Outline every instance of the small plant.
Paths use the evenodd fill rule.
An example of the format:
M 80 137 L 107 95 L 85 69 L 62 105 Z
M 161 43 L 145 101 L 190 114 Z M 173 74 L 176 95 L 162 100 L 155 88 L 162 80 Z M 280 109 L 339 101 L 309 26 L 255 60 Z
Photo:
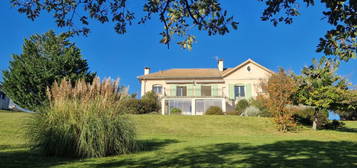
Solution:
M 182 110 L 178 108 L 172 108 L 170 112 L 171 115 L 178 115 L 182 114 Z
M 126 117 L 122 115 L 122 103 L 120 103 L 126 95 L 126 93 L 121 93 L 118 86 L 118 81 L 113 82 L 109 79 L 105 80 L 101 83 L 99 78 L 95 78 L 92 84 L 88 84 L 83 80 L 77 81 L 74 87 L 71 82 L 64 80 L 58 85 L 56 81 L 52 88 L 48 90 L 50 106 L 43 109 L 41 113 L 35 114 L 33 119 L 29 124 L 27 131 L 29 141 L 33 148 L 38 149 L 45 154 L 49 156 L 60 156 L 80 158 L 91 157 L 101 157 L 105 156 L 129 153 L 135 150 L 137 146 L 135 139 L 136 134 L 132 122 Z
M 217 106 L 212 106 L 208 108 L 205 114 L 206 115 L 224 115 L 224 114 L 221 108 Z
M 257 107 L 253 106 L 249 106 L 249 107 L 245 109 L 243 113 L 240 115 L 245 116 L 260 116 L 261 112 Z
M 241 101 L 240 99 L 236 105 L 235 110 L 237 113 L 237 115 L 241 115 L 246 109 L 247 108 L 250 106 L 248 101 L 246 99 L 242 99 Z

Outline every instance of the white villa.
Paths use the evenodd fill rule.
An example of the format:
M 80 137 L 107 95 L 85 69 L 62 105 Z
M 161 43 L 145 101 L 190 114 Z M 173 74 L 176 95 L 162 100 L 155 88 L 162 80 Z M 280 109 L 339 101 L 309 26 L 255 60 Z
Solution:
M 138 77 L 141 84 L 141 97 L 148 91 L 153 91 L 159 95 L 161 102 L 162 114 L 170 114 L 172 108 L 179 108 L 184 115 L 203 115 L 210 106 L 217 106 L 221 108 L 223 112 L 232 111 L 237 100 L 255 98 L 261 91 L 260 85 L 261 81 L 268 78 L 274 72 L 250 59 L 232 68 L 224 68 L 224 64 L 223 60 L 218 60 L 217 68 L 197 69 L 172 69 L 151 73 L 150 72 L 150 68 L 144 68 L 144 75 Z

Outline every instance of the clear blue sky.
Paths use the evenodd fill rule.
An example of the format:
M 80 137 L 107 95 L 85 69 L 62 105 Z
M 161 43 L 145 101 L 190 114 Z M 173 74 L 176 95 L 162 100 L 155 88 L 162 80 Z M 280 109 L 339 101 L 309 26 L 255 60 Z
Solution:
M 152 71 L 157 71 L 172 68 L 211 68 L 216 67 L 215 57 L 224 58 L 225 67 L 233 67 L 250 58 L 275 71 L 280 67 L 292 70 L 297 73 L 305 66 L 311 64 L 311 58 L 323 56 L 315 52 L 318 40 L 329 28 L 325 20 L 321 20 L 322 16 L 320 11 L 321 5 L 302 10 L 302 16 L 297 17 L 292 25 L 281 25 L 275 28 L 268 22 L 262 22 L 259 18 L 264 5 L 256 0 L 242 1 L 222 0 L 222 5 L 240 22 L 238 30 L 227 35 L 210 37 L 203 33 L 197 33 L 198 42 L 194 46 L 192 51 L 186 51 L 172 44 L 170 49 L 159 43 L 162 26 L 157 20 L 153 20 L 144 25 L 133 25 L 126 35 L 119 35 L 114 32 L 112 24 L 101 24 L 91 21 L 92 30 L 88 37 L 76 37 L 72 39 L 81 49 L 84 57 L 88 60 L 91 71 L 97 72 L 100 77 L 120 78 L 122 85 L 130 86 L 130 93 L 139 93 L 140 85 L 136 77 L 142 74 L 145 66 L 151 67 Z M 33 22 L 17 12 L 15 8 L 11 8 L 8 0 L 2 0 L 0 4 L 0 15 L 2 19 L 0 30 L 0 70 L 7 69 L 13 53 L 20 54 L 24 39 L 35 33 L 43 33 L 51 29 L 61 32 L 55 25 L 49 14 L 44 14 L 37 20 Z M 353 84 L 357 84 L 357 60 L 355 59 L 342 64 L 339 74 L 349 79 Z M 133 7 L 142 8 L 141 1 L 134 2 Z

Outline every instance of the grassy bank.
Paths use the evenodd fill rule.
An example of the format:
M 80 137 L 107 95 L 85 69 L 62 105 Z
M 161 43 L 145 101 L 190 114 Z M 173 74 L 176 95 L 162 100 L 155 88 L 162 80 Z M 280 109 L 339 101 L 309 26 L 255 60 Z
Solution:
M 270 119 L 264 118 L 229 116 L 172 116 L 150 115 L 134 115 L 130 117 L 135 121 L 138 132 L 139 141 L 145 145 L 143 151 L 127 155 L 77 160 L 62 158 L 45 157 L 27 148 L 23 133 L 23 129 L 25 122 L 32 114 L 5 112 L 0 112 L 0 167 L 116 167 L 127 167 L 131 168 L 146 167 L 357 167 L 357 122 L 346 122 L 347 129 L 335 131 L 329 130 L 315 131 L 305 128 L 297 133 L 281 133 L 276 131 Z

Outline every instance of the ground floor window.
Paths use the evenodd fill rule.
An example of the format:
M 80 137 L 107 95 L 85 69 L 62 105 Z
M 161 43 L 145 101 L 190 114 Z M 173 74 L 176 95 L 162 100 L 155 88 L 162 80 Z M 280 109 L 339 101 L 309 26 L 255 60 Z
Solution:
M 195 102 L 196 111 L 196 115 L 203 115 L 207 110 L 209 108 L 212 106 L 217 106 L 221 108 L 222 110 L 222 100 L 216 99 L 197 99 Z
M 234 94 L 235 98 L 240 97 L 245 97 L 245 87 L 243 86 L 235 86 L 234 89 Z
M 192 101 L 190 100 L 166 100 L 165 105 L 166 105 L 165 114 L 166 114 L 170 115 L 172 110 L 175 108 L 180 109 L 183 115 L 192 115 Z

